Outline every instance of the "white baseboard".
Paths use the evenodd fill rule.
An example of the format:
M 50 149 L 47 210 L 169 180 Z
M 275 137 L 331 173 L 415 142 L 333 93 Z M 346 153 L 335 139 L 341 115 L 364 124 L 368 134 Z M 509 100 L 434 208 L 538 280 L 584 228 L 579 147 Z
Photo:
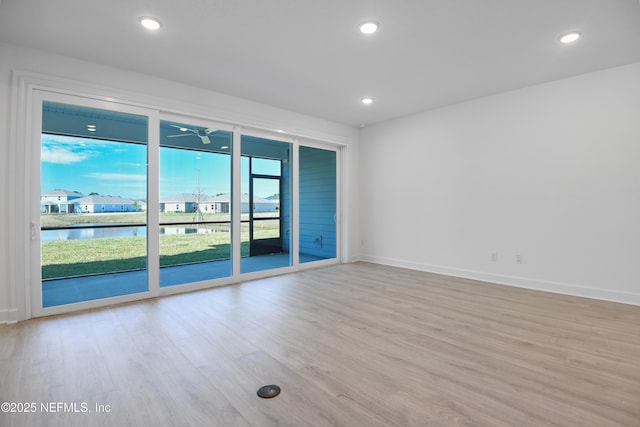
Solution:
M 476 280 L 510 286 L 574 296 L 595 299 L 640 306 L 640 293 L 631 293 L 607 290 L 607 289 L 590 288 L 572 284 L 563 283 L 533 279 L 515 276 L 502 275 L 484 272 L 453 268 L 412 262 L 390 258 L 362 255 L 352 261 L 361 261 L 384 265 L 392 266 L 433 273 Z
M 17 310 L 15 309 L 0 309 L 0 324 L 8 324 L 15 323 L 18 321 L 17 316 Z

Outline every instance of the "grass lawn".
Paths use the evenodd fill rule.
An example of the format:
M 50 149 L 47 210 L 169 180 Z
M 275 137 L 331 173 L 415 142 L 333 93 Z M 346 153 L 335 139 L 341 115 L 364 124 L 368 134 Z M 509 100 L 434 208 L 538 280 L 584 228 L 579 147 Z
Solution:
M 147 250 L 145 237 L 126 237 L 122 238 L 112 238 L 77 240 L 44 241 L 41 245 L 42 279 L 48 279 L 143 269 L 146 268 L 146 258 Z M 160 266 L 166 266 L 224 259 L 229 259 L 231 255 L 230 232 L 212 232 L 204 233 L 160 235 Z M 278 221 L 256 221 L 254 231 L 256 238 L 278 237 Z M 249 256 L 248 224 L 242 223 L 241 256 Z M 186 221 L 185 214 L 174 214 L 167 222 Z M 84 223 L 102 223 L 104 218 L 96 221 L 96 216 L 92 215 L 93 220 Z M 127 214 L 117 214 L 122 215 L 117 222 L 127 217 Z M 193 214 L 187 214 L 189 219 L 193 219 Z

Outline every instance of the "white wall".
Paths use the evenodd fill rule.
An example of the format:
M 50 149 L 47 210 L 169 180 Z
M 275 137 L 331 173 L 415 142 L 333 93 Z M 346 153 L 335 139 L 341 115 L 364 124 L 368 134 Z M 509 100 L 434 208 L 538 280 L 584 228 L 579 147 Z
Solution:
M 640 304 L 640 62 L 631 65 L 589 74 L 480 99 L 368 127 L 361 131 L 361 202 L 366 208 L 360 221 L 363 259 L 377 262 L 558 292 Z M 492 251 L 498 252 L 498 262 L 490 261 Z M 516 255 L 523 255 L 523 264 L 515 264 Z
M 209 91 L 141 74 L 38 51 L 0 43 L 0 159 L 0 172 L 1 176 L 0 197 L 5 208 L 0 210 L 0 285 L 0 323 L 20 318 L 23 302 L 21 296 L 26 285 L 20 281 L 26 262 L 18 255 L 11 259 L 10 254 L 20 254 L 25 252 L 9 245 L 25 246 L 29 230 L 14 230 L 15 216 L 20 214 L 14 207 L 23 203 L 24 196 L 15 191 L 24 172 L 15 160 L 16 146 L 24 142 L 10 139 L 16 116 L 12 109 L 12 73 L 16 70 L 42 74 L 62 82 L 75 81 L 93 93 L 100 93 L 107 87 L 116 99 L 141 103 L 152 107 L 167 108 L 175 112 L 194 114 L 198 116 L 244 126 L 268 130 L 282 129 L 295 135 L 323 141 L 329 141 L 345 145 L 348 163 L 345 167 L 347 171 L 356 171 L 358 154 L 357 129 L 347 126 Z M 346 227 L 357 220 L 358 205 L 348 194 L 357 193 L 358 178 L 350 172 L 345 177 L 347 197 L 345 197 Z M 356 239 L 349 234 L 344 259 L 353 259 Z

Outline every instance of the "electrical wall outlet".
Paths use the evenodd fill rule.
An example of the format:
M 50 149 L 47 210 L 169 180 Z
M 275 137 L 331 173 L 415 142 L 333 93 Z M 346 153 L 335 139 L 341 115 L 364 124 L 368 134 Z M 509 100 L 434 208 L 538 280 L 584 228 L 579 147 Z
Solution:
M 515 257 L 515 260 L 516 264 L 523 264 L 523 256 L 519 254 L 518 253 Z
M 498 252 L 492 252 L 491 255 L 490 260 L 493 262 L 497 262 L 498 260 Z

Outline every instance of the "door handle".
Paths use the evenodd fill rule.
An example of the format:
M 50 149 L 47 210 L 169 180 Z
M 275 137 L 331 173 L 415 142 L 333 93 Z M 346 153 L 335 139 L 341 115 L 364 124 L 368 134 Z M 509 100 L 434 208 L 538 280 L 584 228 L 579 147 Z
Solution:
M 34 241 L 38 240 L 37 229 L 37 224 L 33 221 L 31 221 L 30 224 L 30 230 L 31 240 Z

